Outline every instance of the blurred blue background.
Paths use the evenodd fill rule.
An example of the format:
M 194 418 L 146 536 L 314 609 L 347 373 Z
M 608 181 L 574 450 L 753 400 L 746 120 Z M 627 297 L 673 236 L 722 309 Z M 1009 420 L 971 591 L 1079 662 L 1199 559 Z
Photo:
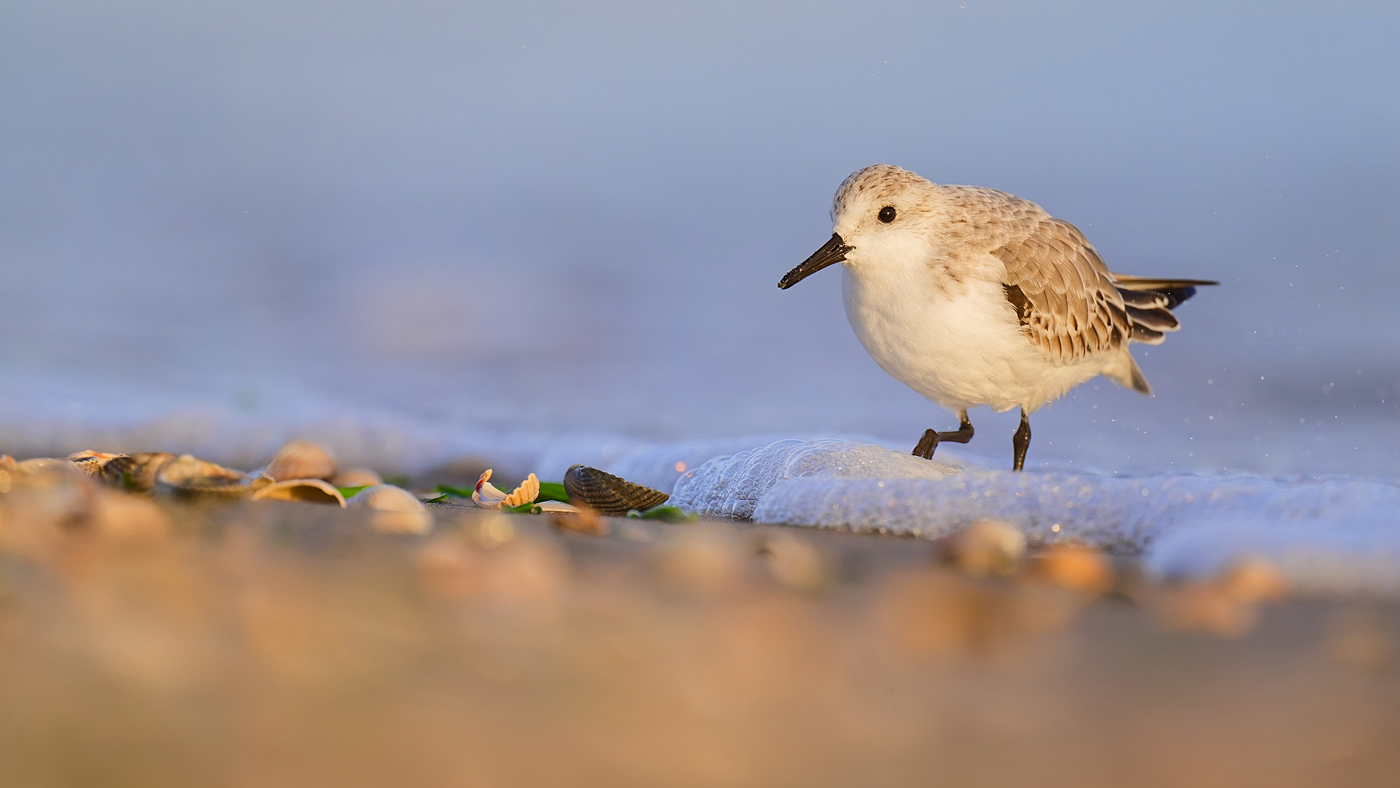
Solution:
M 1180 310 L 1184 330 L 1136 354 L 1158 395 L 1150 400 L 1099 381 L 1037 416 L 1031 460 L 1122 471 L 1222 470 L 1395 477 L 1400 466 L 1397 227 L 1400 210 L 1400 24 L 1397 20 L 1081 18 L 1115 6 L 952 3 L 681 7 L 630 5 L 280 2 L 4 3 L 0 22 L 0 451 L 22 454 L 127 446 L 252 453 L 305 426 L 360 435 L 360 451 L 384 451 L 404 434 L 446 436 L 434 452 L 483 450 L 514 435 L 594 434 L 663 441 L 759 434 L 866 434 L 899 446 L 955 419 L 881 373 L 846 325 L 835 270 L 780 293 L 776 280 L 830 236 L 829 199 L 847 173 L 876 161 L 902 165 L 935 181 L 990 186 L 1033 200 L 1083 229 L 1115 271 L 1221 279 Z M 1007 465 L 1016 416 L 973 413 L 979 439 L 948 454 Z M 1217 9 L 1173 3 L 1164 12 Z

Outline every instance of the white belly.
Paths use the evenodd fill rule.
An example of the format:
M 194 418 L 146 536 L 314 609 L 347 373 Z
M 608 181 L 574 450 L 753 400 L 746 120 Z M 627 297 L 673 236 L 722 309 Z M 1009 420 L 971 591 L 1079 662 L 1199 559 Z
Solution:
M 1102 360 L 1061 367 L 1054 366 L 1022 334 L 1000 284 L 986 281 L 937 282 L 925 276 L 917 278 L 874 276 L 844 265 L 843 293 L 847 317 L 862 345 L 884 371 L 941 406 L 956 411 L 984 405 L 1000 412 L 1020 406 L 1033 411 L 1101 372 Z

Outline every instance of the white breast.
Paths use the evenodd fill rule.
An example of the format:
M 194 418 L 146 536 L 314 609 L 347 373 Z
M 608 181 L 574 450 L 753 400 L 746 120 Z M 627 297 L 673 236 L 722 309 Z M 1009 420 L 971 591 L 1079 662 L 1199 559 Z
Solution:
M 1023 336 L 1000 282 L 971 279 L 956 280 L 923 267 L 917 270 L 880 266 L 845 265 L 843 291 L 847 317 L 861 343 L 884 371 L 945 408 L 956 411 L 984 405 L 1001 412 L 1022 405 L 1033 411 L 1098 373 L 1101 362 L 1056 368 Z

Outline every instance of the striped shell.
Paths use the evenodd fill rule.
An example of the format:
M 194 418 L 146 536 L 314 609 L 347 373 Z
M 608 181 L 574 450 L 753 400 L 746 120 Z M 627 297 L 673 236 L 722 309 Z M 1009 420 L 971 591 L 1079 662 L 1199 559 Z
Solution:
M 103 467 L 112 460 L 121 458 L 123 455 L 98 452 L 90 450 L 86 450 L 70 454 L 67 459 L 90 477 L 103 477 Z
M 565 473 L 563 482 L 571 503 L 584 505 L 602 514 L 609 515 L 623 515 L 632 510 L 644 511 L 660 505 L 669 499 L 669 495 L 647 487 L 635 484 L 619 477 L 588 466 L 574 465 Z
M 102 465 L 102 476 L 109 484 L 132 492 L 143 493 L 151 492 L 155 487 L 157 475 L 164 466 L 175 459 L 175 455 L 162 452 L 132 454 L 113 458 Z

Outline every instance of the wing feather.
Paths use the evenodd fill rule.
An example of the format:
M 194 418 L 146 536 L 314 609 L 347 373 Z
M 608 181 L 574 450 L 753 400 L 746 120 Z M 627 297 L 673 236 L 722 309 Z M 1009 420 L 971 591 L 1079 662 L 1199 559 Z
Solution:
M 1023 328 L 1031 340 L 1055 362 L 1063 364 L 1116 349 L 1132 334 L 1132 326 L 1123 298 L 1106 266 L 1086 238 L 1071 223 L 1045 216 L 1037 217 L 1021 226 L 1025 230 L 991 251 L 1006 267 L 1006 286 L 1019 288 L 1027 305 L 1019 311 Z
M 1129 342 L 1157 344 L 1180 325 L 1171 310 L 1192 295 L 1198 286 L 1217 284 L 1206 280 L 1139 277 L 1112 273 L 1086 238 L 1073 224 L 1053 217 L 1033 203 L 999 191 L 975 187 L 940 186 L 954 211 L 961 211 L 959 240 L 988 250 L 1004 267 L 1003 289 L 1024 333 L 1053 363 L 1064 364 L 1120 350 Z M 1130 378 L 1122 382 L 1140 391 L 1149 390 L 1130 358 Z

